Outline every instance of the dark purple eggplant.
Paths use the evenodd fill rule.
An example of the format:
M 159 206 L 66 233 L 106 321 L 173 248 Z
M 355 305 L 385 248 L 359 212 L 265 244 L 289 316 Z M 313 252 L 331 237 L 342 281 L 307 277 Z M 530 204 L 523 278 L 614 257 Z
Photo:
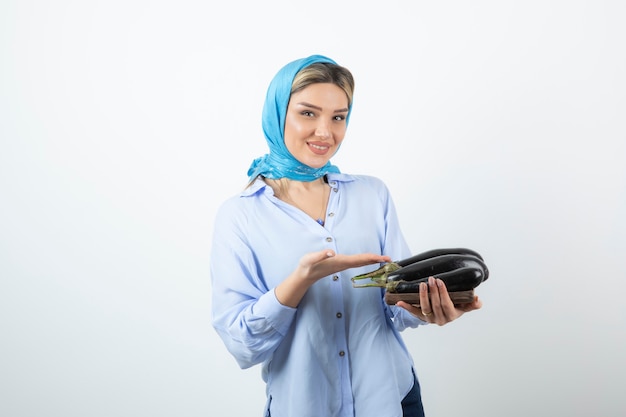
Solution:
M 479 267 L 468 267 L 459 268 L 454 270 L 433 275 L 434 278 L 442 280 L 446 286 L 448 292 L 466 291 L 474 289 L 485 280 L 485 271 Z M 398 293 L 419 293 L 420 284 L 428 282 L 429 277 L 426 277 L 411 281 L 405 281 L 401 280 L 388 282 L 385 287 L 389 292 Z
M 400 260 L 384 264 L 378 269 L 365 274 L 359 275 L 352 278 L 353 282 L 359 280 L 368 278 L 376 281 L 385 280 L 388 275 L 406 266 L 429 259 L 445 255 L 471 255 L 483 260 L 482 256 L 476 251 L 466 248 L 442 248 L 438 249 L 434 249 Z
M 416 262 L 401 268 L 388 274 L 386 278 L 386 282 L 401 281 L 414 281 L 463 268 L 468 267 L 479 268 L 484 271 L 484 279 L 488 279 L 488 269 L 484 262 L 476 256 L 470 255 L 446 254 Z
M 399 266 L 403 267 L 431 258 L 437 257 L 443 255 L 455 254 L 462 255 L 471 255 L 483 260 L 482 256 L 477 252 L 473 250 L 466 248 L 444 248 L 440 249 L 433 249 L 395 262 Z
M 463 254 L 444 252 L 448 249 L 429 251 L 436 256 L 426 257 L 422 254 L 412 257 L 416 262 L 400 267 L 396 264 L 392 269 L 383 267 L 370 273 L 357 276 L 352 279 L 354 288 L 367 287 L 381 287 L 386 288 L 388 292 L 409 293 L 419 292 L 419 284 L 428 280 L 431 276 L 442 279 L 449 292 L 465 291 L 473 289 L 489 277 L 489 271 L 482 257 L 473 255 L 468 249 Z M 362 284 L 356 284 L 356 280 L 364 279 L 369 277 L 369 282 Z

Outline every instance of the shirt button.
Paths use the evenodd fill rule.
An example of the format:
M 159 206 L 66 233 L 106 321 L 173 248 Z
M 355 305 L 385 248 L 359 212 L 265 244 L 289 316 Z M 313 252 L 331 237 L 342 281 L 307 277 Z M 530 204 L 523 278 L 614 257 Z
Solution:
M 342 313 L 340 312 L 339 311 L 336 315 L 337 318 L 341 318 L 342 317 Z
M 338 188 L 333 188 L 334 193 L 335 192 L 338 192 Z
M 331 237 L 327 237 L 326 240 L 328 242 L 332 242 L 333 239 Z
M 345 353 L 343 350 L 339 352 L 339 356 L 343 357 L 344 355 L 345 357 Z
M 333 217 L 334 216 L 334 212 L 330 212 L 328 215 L 329 217 Z
M 334 280 L 332 281 L 336 281 L 340 278 L 336 275 L 334 275 L 332 279 Z

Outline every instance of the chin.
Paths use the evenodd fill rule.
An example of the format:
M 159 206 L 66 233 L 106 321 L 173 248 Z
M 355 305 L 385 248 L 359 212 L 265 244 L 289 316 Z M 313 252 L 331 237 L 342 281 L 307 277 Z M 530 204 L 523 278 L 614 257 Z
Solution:
M 319 158 L 296 158 L 300 163 L 309 167 L 313 169 L 318 169 L 326 165 L 329 161 L 329 159 L 324 158 L 323 160 Z
M 310 167 L 310 168 L 317 169 L 321 168 L 326 165 L 328 161 L 326 161 L 322 163 L 308 164 L 304 164 L 306 165 Z

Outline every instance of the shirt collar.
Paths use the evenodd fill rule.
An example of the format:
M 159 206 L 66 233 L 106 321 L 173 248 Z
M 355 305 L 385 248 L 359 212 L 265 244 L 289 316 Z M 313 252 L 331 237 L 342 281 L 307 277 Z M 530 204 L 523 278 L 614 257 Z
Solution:
M 257 177 L 253 183 L 248 187 L 240 193 L 240 197 L 249 197 L 259 193 L 265 192 L 266 189 L 272 190 L 260 177 Z M 327 173 L 328 182 L 332 182 L 345 183 L 354 181 L 357 178 L 354 176 L 349 174 L 339 173 Z

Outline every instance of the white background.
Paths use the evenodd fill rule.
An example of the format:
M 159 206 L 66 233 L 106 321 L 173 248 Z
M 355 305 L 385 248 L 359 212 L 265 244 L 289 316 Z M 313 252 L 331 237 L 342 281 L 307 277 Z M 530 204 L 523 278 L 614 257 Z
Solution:
M 210 281 L 208 263 L 213 217 L 220 202 L 242 189 L 250 161 L 268 151 L 261 132 L 260 117 L 266 86 L 279 68 L 291 60 L 319 52 L 352 69 L 358 85 L 347 139 L 333 162 L 345 172 L 378 175 L 391 189 L 413 253 L 437 247 L 466 246 L 483 253 L 492 275 L 478 290 L 485 307 L 445 327 L 432 326 L 404 333 L 416 362 L 428 416 L 625 416 L 626 286 L 626 2 L 592 0 L 392 1 L 376 4 L 360 1 L 70 1 L 3 0 L 0 13 L 0 416 L 13 417 L 260 416 L 265 397 L 259 367 L 241 371 L 210 326 Z

